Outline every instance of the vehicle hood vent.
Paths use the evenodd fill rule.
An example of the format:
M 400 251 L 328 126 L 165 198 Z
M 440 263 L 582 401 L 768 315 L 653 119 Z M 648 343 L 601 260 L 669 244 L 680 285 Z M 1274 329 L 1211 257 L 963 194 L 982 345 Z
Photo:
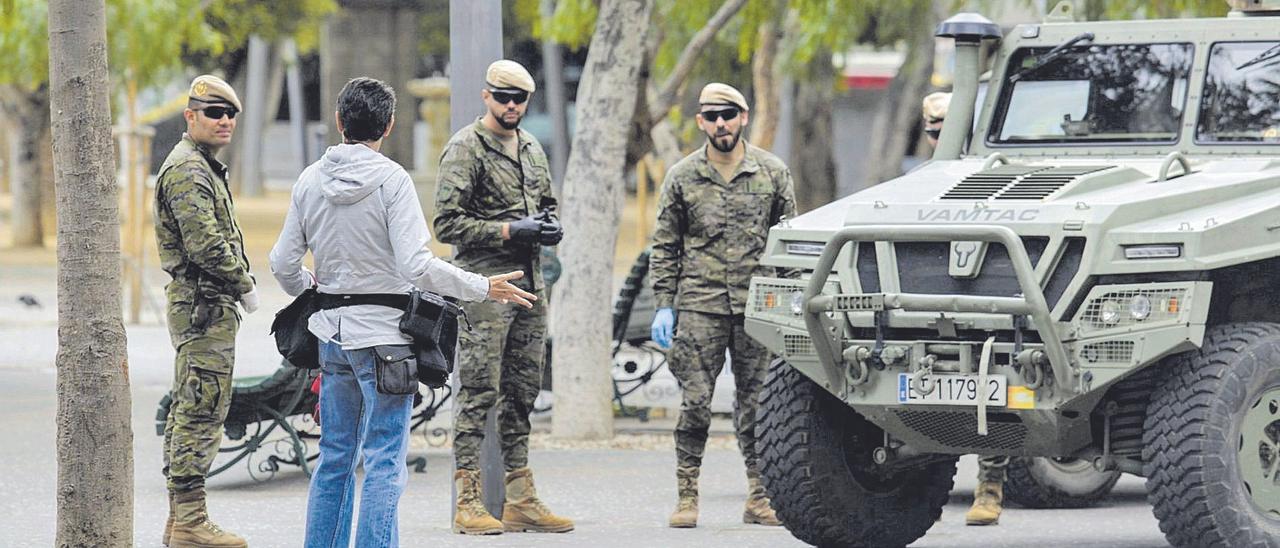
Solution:
M 1002 165 L 997 167 L 976 172 L 966 177 L 940 197 L 945 200 L 983 200 L 991 198 L 1026 175 L 1050 168 L 1046 166 Z
M 1074 181 L 1085 175 L 1110 168 L 1111 166 L 1063 166 L 1059 167 L 1045 166 L 1004 165 L 994 168 L 980 171 L 968 176 L 941 196 L 942 200 L 1040 200 L 1045 198 Z

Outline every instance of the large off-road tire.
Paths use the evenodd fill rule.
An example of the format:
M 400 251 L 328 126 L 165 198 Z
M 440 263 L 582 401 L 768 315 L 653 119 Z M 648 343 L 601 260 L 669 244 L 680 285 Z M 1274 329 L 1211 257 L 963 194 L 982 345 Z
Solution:
M 762 393 L 756 430 L 763 480 L 773 506 L 789 531 L 800 540 L 815 546 L 888 548 L 906 546 L 925 534 L 938 518 L 953 486 L 956 459 L 951 458 L 886 477 L 871 472 L 871 452 L 883 442 L 883 431 L 779 359 L 772 364 Z
M 1007 468 L 1007 478 L 1003 490 L 1005 498 L 1023 507 L 1041 509 L 1086 508 L 1094 505 L 1109 494 L 1123 473 L 1116 471 L 1098 472 L 1089 461 L 1074 459 L 1058 459 L 1043 457 L 1012 457 Z
M 1240 323 L 1210 327 L 1200 350 L 1176 356 L 1161 364 L 1163 380 L 1154 390 L 1145 421 L 1143 454 L 1148 496 L 1166 539 L 1176 547 L 1280 547 L 1280 482 L 1276 474 L 1280 443 L 1280 325 L 1268 323 Z

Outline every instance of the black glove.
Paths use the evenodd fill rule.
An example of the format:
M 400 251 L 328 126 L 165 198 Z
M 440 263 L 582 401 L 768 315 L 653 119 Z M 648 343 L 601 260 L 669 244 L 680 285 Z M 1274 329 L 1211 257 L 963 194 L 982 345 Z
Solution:
M 534 216 L 529 216 L 516 221 L 510 222 L 508 230 L 511 242 L 519 243 L 534 243 L 539 241 L 543 223 Z
M 547 246 L 553 246 L 559 243 L 563 237 L 563 229 L 558 218 L 549 213 L 543 216 L 539 240 L 540 244 Z

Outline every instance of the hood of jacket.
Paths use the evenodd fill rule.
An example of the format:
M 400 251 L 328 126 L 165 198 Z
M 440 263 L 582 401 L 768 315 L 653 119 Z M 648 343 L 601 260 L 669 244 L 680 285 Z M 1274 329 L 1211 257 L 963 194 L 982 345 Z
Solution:
M 351 204 L 361 200 L 382 186 L 390 176 L 398 171 L 398 165 L 380 153 L 364 145 L 358 144 L 337 144 L 327 149 L 320 163 L 319 169 L 323 177 L 319 184 L 323 194 L 327 200 L 339 204 Z

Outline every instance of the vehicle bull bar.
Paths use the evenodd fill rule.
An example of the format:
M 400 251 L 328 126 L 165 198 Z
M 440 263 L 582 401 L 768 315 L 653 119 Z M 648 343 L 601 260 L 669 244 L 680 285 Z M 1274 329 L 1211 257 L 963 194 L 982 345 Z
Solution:
M 1033 266 L 1020 237 L 1008 227 L 993 225 L 869 225 L 842 228 L 827 242 L 804 292 L 804 321 L 833 392 L 842 393 L 845 389 L 841 327 L 824 316 L 829 312 L 872 311 L 895 309 L 907 311 L 985 313 L 1030 316 L 1041 339 L 1057 385 L 1071 391 L 1074 385 L 1069 359 L 1062 341 L 1057 335 L 1044 294 L 1035 278 Z M 1022 293 L 1022 297 L 1001 297 L 894 293 L 823 295 L 822 291 L 834 267 L 836 259 L 846 245 L 854 241 L 883 242 L 935 242 L 978 241 L 1002 244 L 1006 249 Z

